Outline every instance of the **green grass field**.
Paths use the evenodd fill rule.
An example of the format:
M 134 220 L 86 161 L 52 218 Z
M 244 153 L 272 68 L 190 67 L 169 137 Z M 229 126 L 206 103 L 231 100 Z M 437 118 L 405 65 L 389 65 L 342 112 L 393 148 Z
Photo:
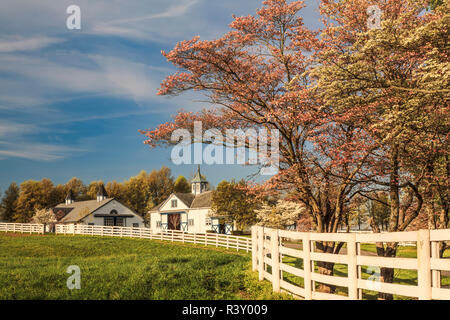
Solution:
M 166 243 L 152 240 L 83 236 L 0 234 L 0 299 L 209 299 L 290 299 L 286 294 L 273 294 L 270 282 L 258 282 L 256 273 L 250 271 L 251 258 L 249 254 L 223 249 L 185 244 Z M 70 275 L 66 271 L 69 265 L 78 265 L 81 270 L 81 290 L 69 290 L 65 284 Z

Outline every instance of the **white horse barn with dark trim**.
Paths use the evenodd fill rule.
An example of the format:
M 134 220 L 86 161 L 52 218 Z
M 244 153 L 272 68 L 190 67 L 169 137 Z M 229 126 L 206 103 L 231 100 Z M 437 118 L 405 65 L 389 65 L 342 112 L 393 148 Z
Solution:
M 114 198 L 109 198 L 103 184 L 99 189 L 96 200 L 79 201 L 75 201 L 72 191 L 69 192 L 64 203 L 58 205 L 52 209 L 57 219 L 57 223 L 70 224 L 81 224 L 105 226 L 138 227 L 144 227 L 144 219 L 138 214 Z
M 150 217 L 150 227 L 153 232 L 157 233 L 169 230 L 177 230 L 192 233 L 200 233 L 213 232 L 225 234 L 232 234 L 234 223 L 228 221 L 223 217 L 213 215 L 211 210 L 212 198 L 212 191 L 206 191 L 208 182 L 200 175 L 200 167 L 198 167 L 197 173 L 191 181 L 191 193 L 173 193 L 163 202 L 153 208 L 148 212 Z

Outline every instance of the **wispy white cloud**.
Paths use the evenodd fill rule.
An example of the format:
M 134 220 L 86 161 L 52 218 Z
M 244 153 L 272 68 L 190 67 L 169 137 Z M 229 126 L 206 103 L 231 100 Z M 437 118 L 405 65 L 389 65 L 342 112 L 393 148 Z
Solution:
M 30 51 L 40 49 L 48 46 L 54 44 L 59 43 L 65 41 L 62 39 L 53 37 L 43 36 L 24 37 L 16 35 L 17 36 L 0 37 L 0 53 L 9 53 L 19 51 Z
M 11 158 L 20 158 L 32 160 L 45 161 L 53 161 L 63 159 L 74 155 L 74 153 L 79 154 L 82 152 L 86 152 L 87 150 L 80 148 L 72 147 L 68 147 L 63 145 L 59 145 L 40 143 L 31 143 L 23 142 L 19 144 L 14 144 L 6 142 L 0 141 L 0 158 L 4 159 Z
M 106 24 L 115 24 L 126 23 L 137 22 L 147 20 L 166 18 L 173 18 L 181 16 L 187 13 L 192 6 L 199 2 L 198 0 L 186 0 L 181 3 L 169 5 L 169 7 L 162 12 L 148 15 L 140 16 L 129 18 L 124 18 L 111 21 Z
M 13 122 L 9 122 L 3 121 L 1 122 L 0 123 L 0 137 L 4 137 L 16 134 L 23 134 L 31 132 L 37 129 L 36 128 L 35 126 L 30 124 L 25 124 Z
M 21 77 L 22 91 L 28 86 L 30 82 L 34 83 L 33 87 L 38 87 L 40 96 L 50 96 L 72 94 L 97 94 L 130 99 L 140 103 L 156 98 L 156 94 L 160 79 L 162 78 L 161 69 L 147 65 L 113 57 L 98 55 L 83 55 L 74 53 L 64 59 L 68 63 L 59 63 L 43 58 L 34 58 L 26 56 L 4 54 L 0 55 L 0 71 L 11 73 Z M 6 96 L 12 95 L 10 93 L 5 92 Z M 76 60 L 76 64 L 69 63 Z
M 124 13 L 125 18 L 112 19 L 94 23 L 88 32 L 96 35 L 121 37 L 143 39 L 158 42 L 167 42 L 169 34 L 174 34 L 174 31 L 167 32 L 171 25 L 178 25 L 173 19 L 186 16 L 192 7 L 200 1 L 198 0 L 182 0 L 181 3 L 177 3 L 171 4 L 160 12 L 143 15 L 141 11 L 133 11 Z M 161 23 L 160 19 L 165 19 L 172 22 L 168 24 Z M 161 6 L 157 5 L 152 6 L 151 8 L 164 7 L 164 3 L 161 3 Z M 155 11 L 150 8 L 145 11 Z M 179 32 L 187 28 L 180 28 Z

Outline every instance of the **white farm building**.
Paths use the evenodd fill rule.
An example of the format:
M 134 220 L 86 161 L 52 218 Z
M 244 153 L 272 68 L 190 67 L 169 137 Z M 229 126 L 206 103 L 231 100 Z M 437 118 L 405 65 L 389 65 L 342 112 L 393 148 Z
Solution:
M 68 223 L 79 224 L 109 226 L 138 227 L 144 227 L 144 219 L 135 212 L 114 198 L 109 198 L 107 192 L 102 184 L 97 194 L 97 200 L 79 201 L 75 201 L 72 191 L 69 191 L 64 204 L 62 203 L 51 209 L 57 218 L 58 223 L 70 224 Z
M 197 172 L 191 182 L 191 193 L 173 193 L 163 202 L 149 211 L 150 221 L 150 227 L 152 231 L 156 233 L 168 230 L 177 230 L 192 233 L 200 233 L 213 232 L 226 234 L 230 234 L 233 230 L 233 224 L 221 217 L 212 215 L 211 204 L 212 191 L 207 191 L 207 181 L 200 173 L 200 168 L 199 166 Z

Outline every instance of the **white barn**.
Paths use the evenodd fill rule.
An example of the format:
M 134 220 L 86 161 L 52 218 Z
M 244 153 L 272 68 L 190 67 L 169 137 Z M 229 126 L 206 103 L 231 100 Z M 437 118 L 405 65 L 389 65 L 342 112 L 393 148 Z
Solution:
M 144 227 L 144 219 L 138 214 L 114 198 L 108 198 L 108 195 L 103 185 L 102 185 L 97 194 L 97 200 L 79 201 L 75 201 L 72 191 L 69 191 L 64 204 L 63 202 L 52 209 L 59 223 L 70 224 L 68 223 L 106 226 L 140 227 Z
M 149 211 L 150 221 L 150 227 L 152 231 L 156 233 L 168 230 L 177 230 L 192 233 L 200 233 L 213 232 L 229 234 L 233 231 L 233 224 L 225 221 L 223 217 L 212 216 L 211 203 L 212 191 L 206 191 L 208 182 L 204 179 L 200 173 L 200 168 L 199 166 L 197 172 L 191 182 L 191 193 L 173 193 L 163 202 Z

